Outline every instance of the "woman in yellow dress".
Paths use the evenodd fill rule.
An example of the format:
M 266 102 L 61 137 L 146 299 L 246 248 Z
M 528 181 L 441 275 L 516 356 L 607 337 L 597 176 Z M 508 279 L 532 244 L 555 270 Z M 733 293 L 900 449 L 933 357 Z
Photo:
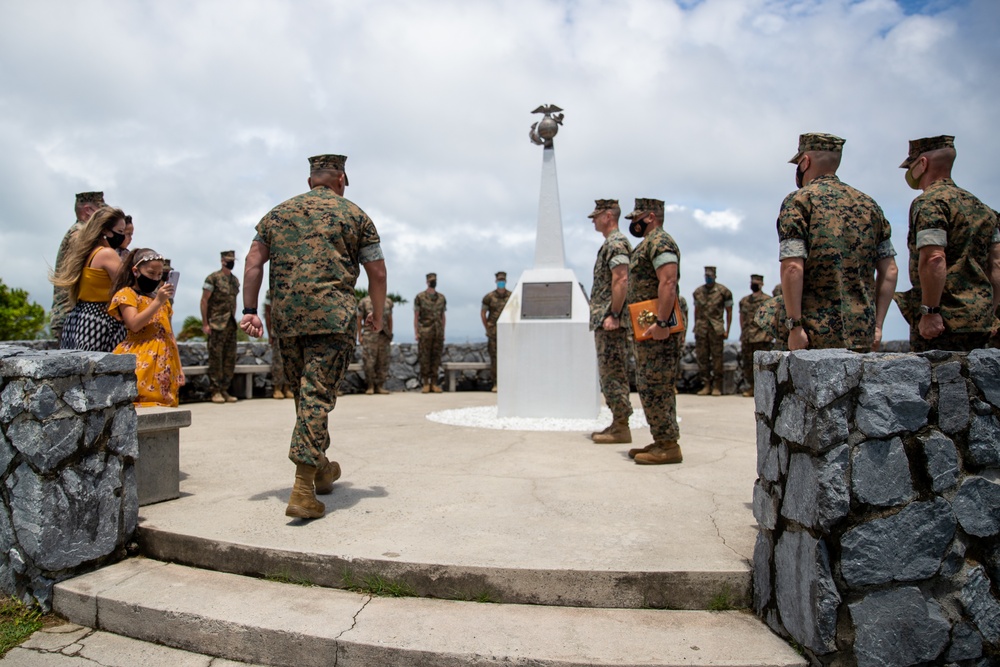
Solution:
M 117 354 L 132 354 L 136 355 L 137 398 L 135 402 L 139 407 L 160 406 L 176 407 L 178 403 L 178 389 L 185 381 L 175 339 L 171 327 L 172 308 L 169 301 L 174 291 L 173 285 L 162 282 L 163 258 L 151 249 L 139 248 L 127 255 L 115 286 L 115 292 L 108 309 L 111 315 L 125 324 L 128 336 L 113 351 Z

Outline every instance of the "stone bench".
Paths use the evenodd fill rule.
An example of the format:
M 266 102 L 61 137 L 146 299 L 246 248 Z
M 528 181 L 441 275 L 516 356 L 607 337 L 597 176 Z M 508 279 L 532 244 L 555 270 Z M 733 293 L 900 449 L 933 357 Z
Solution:
M 466 371 L 473 371 L 490 370 L 491 366 L 489 362 L 443 362 L 442 366 L 447 378 L 448 391 L 453 392 L 456 390 L 458 376 Z
M 179 467 L 179 429 L 191 425 L 191 411 L 172 408 L 149 407 L 136 409 L 137 418 L 138 454 L 136 462 L 136 473 L 138 500 L 140 506 L 177 498 L 180 494 L 179 489 L 180 474 Z
M 235 396 L 239 398 L 253 398 L 253 379 L 254 375 L 265 375 L 270 373 L 271 367 L 269 364 L 241 364 L 235 366 L 234 375 L 234 380 L 231 387 Z M 208 366 L 186 366 L 182 368 L 186 377 L 198 375 L 204 375 L 208 373 Z

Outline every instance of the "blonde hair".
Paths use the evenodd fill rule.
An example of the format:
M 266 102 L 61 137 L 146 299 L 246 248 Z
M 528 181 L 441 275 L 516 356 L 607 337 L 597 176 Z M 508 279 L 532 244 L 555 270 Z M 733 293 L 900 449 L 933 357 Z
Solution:
M 50 281 L 57 287 L 70 288 L 70 308 L 75 305 L 78 297 L 84 268 L 92 252 L 100 246 L 105 233 L 112 230 L 114 226 L 125 219 L 125 214 L 121 209 L 103 206 L 94 213 L 74 235 L 67 255 L 59 272 L 50 276 Z

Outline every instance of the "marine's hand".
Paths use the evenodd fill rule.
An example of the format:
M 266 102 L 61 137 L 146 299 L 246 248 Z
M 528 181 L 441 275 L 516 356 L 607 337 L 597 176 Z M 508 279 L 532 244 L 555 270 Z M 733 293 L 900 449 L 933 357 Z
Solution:
M 181 372 L 178 377 L 178 386 L 184 386 L 186 383 L 186 377 L 183 372 Z
M 241 329 L 250 336 L 256 338 L 261 336 L 263 332 L 263 325 L 258 315 L 248 314 L 243 316 L 240 325 Z
M 383 327 L 383 323 L 381 318 L 375 319 L 374 313 L 369 313 L 366 318 L 365 323 L 366 326 L 369 327 L 372 333 L 377 333 L 381 331 Z
M 920 336 L 925 339 L 930 340 L 940 335 L 944 332 L 945 328 L 943 323 L 943 319 L 940 313 L 934 314 L 924 314 L 919 321 L 918 328 Z
M 211 328 L 210 326 L 207 322 L 203 324 L 202 329 L 203 332 L 206 336 L 210 334 Z
M 788 338 L 788 346 L 789 350 L 793 350 L 808 349 L 809 345 L 809 341 L 808 336 L 804 328 L 800 326 L 790 331 Z
M 654 323 L 643 332 L 643 335 L 650 337 L 655 340 L 665 340 L 669 338 L 671 334 L 668 328 L 660 327 Z
M 620 328 L 620 323 L 618 319 L 614 318 L 610 316 L 606 316 L 602 324 L 602 328 L 605 330 L 610 331 Z

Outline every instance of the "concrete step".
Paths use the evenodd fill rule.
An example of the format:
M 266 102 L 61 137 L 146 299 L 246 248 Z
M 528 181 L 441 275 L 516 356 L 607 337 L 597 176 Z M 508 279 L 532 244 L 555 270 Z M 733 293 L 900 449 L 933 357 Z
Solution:
M 510 604 L 489 604 L 417 598 L 383 598 L 318 587 L 304 587 L 135 558 L 56 585 L 53 608 L 75 624 L 199 653 L 260 664 L 305 667 L 327 665 L 342 667 L 378 665 L 382 666 L 461 667 L 497 663 L 536 667 L 613 666 L 803 666 L 808 663 L 750 614 L 742 612 L 670 611 L 639 609 L 577 608 Z

